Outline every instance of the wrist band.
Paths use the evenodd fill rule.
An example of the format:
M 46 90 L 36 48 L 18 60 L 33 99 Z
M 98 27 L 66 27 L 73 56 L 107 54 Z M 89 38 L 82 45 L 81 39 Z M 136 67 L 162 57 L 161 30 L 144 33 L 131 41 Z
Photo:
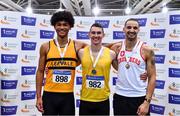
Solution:
M 144 100 L 149 103 L 151 102 L 151 99 L 149 98 L 145 98 Z

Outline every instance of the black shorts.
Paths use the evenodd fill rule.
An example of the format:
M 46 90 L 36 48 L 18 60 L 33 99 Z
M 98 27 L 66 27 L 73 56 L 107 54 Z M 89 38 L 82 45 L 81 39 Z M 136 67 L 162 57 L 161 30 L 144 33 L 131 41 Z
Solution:
M 110 106 L 109 99 L 106 100 L 101 102 L 92 102 L 80 100 L 79 115 L 110 115 Z
M 139 106 L 144 102 L 145 96 L 139 97 L 126 97 L 116 94 L 114 94 L 113 99 L 113 107 L 114 115 L 137 115 L 137 111 Z M 149 113 L 149 111 L 147 115 L 151 114 Z
M 71 93 L 61 93 L 45 92 L 44 90 L 43 97 L 43 107 L 44 111 L 43 115 L 75 115 L 75 108 L 74 95 L 71 91 Z

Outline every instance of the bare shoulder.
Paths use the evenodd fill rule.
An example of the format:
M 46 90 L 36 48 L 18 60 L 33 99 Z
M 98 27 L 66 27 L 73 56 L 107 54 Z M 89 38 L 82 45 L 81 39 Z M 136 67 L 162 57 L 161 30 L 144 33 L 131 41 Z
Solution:
M 143 52 L 144 56 L 149 57 L 153 57 L 154 56 L 154 52 L 151 46 L 149 46 L 146 44 L 145 43 L 142 47 L 142 54 Z
M 75 40 L 74 39 L 75 46 L 77 51 L 79 51 L 79 49 L 81 49 L 88 45 L 87 43 L 81 41 Z
M 112 50 L 110 50 L 110 55 L 113 61 L 116 57 L 116 53 Z
M 118 53 L 122 46 L 122 42 L 119 42 L 115 44 L 111 47 L 111 51 L 112 50 L 116 53 Z
M 78 51 L 78 56 L 80 60 L 82 59 L 84 51 L 84 48 L 80 49 Z
M 46 53 L 48 52 L 50 45 L 49 47 L 49 42 L 45 42 L 47 43 L 43 43 L 41 46 L 40 50 Z

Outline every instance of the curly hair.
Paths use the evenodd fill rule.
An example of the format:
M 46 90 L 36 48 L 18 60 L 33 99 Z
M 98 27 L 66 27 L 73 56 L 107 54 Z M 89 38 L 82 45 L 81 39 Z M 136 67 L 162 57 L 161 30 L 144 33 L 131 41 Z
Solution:
M 70 13 L 72 12 L 66 11 L 57 11 L 59 12 L 55 12 L 52 16 L 50 21 L 52 26 L 56 26 L 54 25 L 59 21 L 64 21 L 69 23 L 71 27 L 74 27 L 74 19 L 72 14 Z

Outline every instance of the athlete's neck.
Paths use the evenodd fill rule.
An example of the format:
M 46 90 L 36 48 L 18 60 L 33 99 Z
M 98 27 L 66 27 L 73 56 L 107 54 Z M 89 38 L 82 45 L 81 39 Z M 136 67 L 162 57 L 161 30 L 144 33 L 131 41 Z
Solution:
M 101 44 L 96 45 L 92 44 L 91 43 L 91 48 L 92 52 L 99 52 L 102 46 Z
M 61 46 L 64 47 L 68 42 L 69 41 L 67 37 L 62 38 L 58 37 L 58 42 L 60 46 L 61 48 Z
M 127 38 L 125 41 L 125 49 L 127 50 L 131 50 L 129 51 L 133 50 L 133 49 L 135 46 L 138 40 L 137 38 L 135 39 L 131 41 L 130 42 Z

